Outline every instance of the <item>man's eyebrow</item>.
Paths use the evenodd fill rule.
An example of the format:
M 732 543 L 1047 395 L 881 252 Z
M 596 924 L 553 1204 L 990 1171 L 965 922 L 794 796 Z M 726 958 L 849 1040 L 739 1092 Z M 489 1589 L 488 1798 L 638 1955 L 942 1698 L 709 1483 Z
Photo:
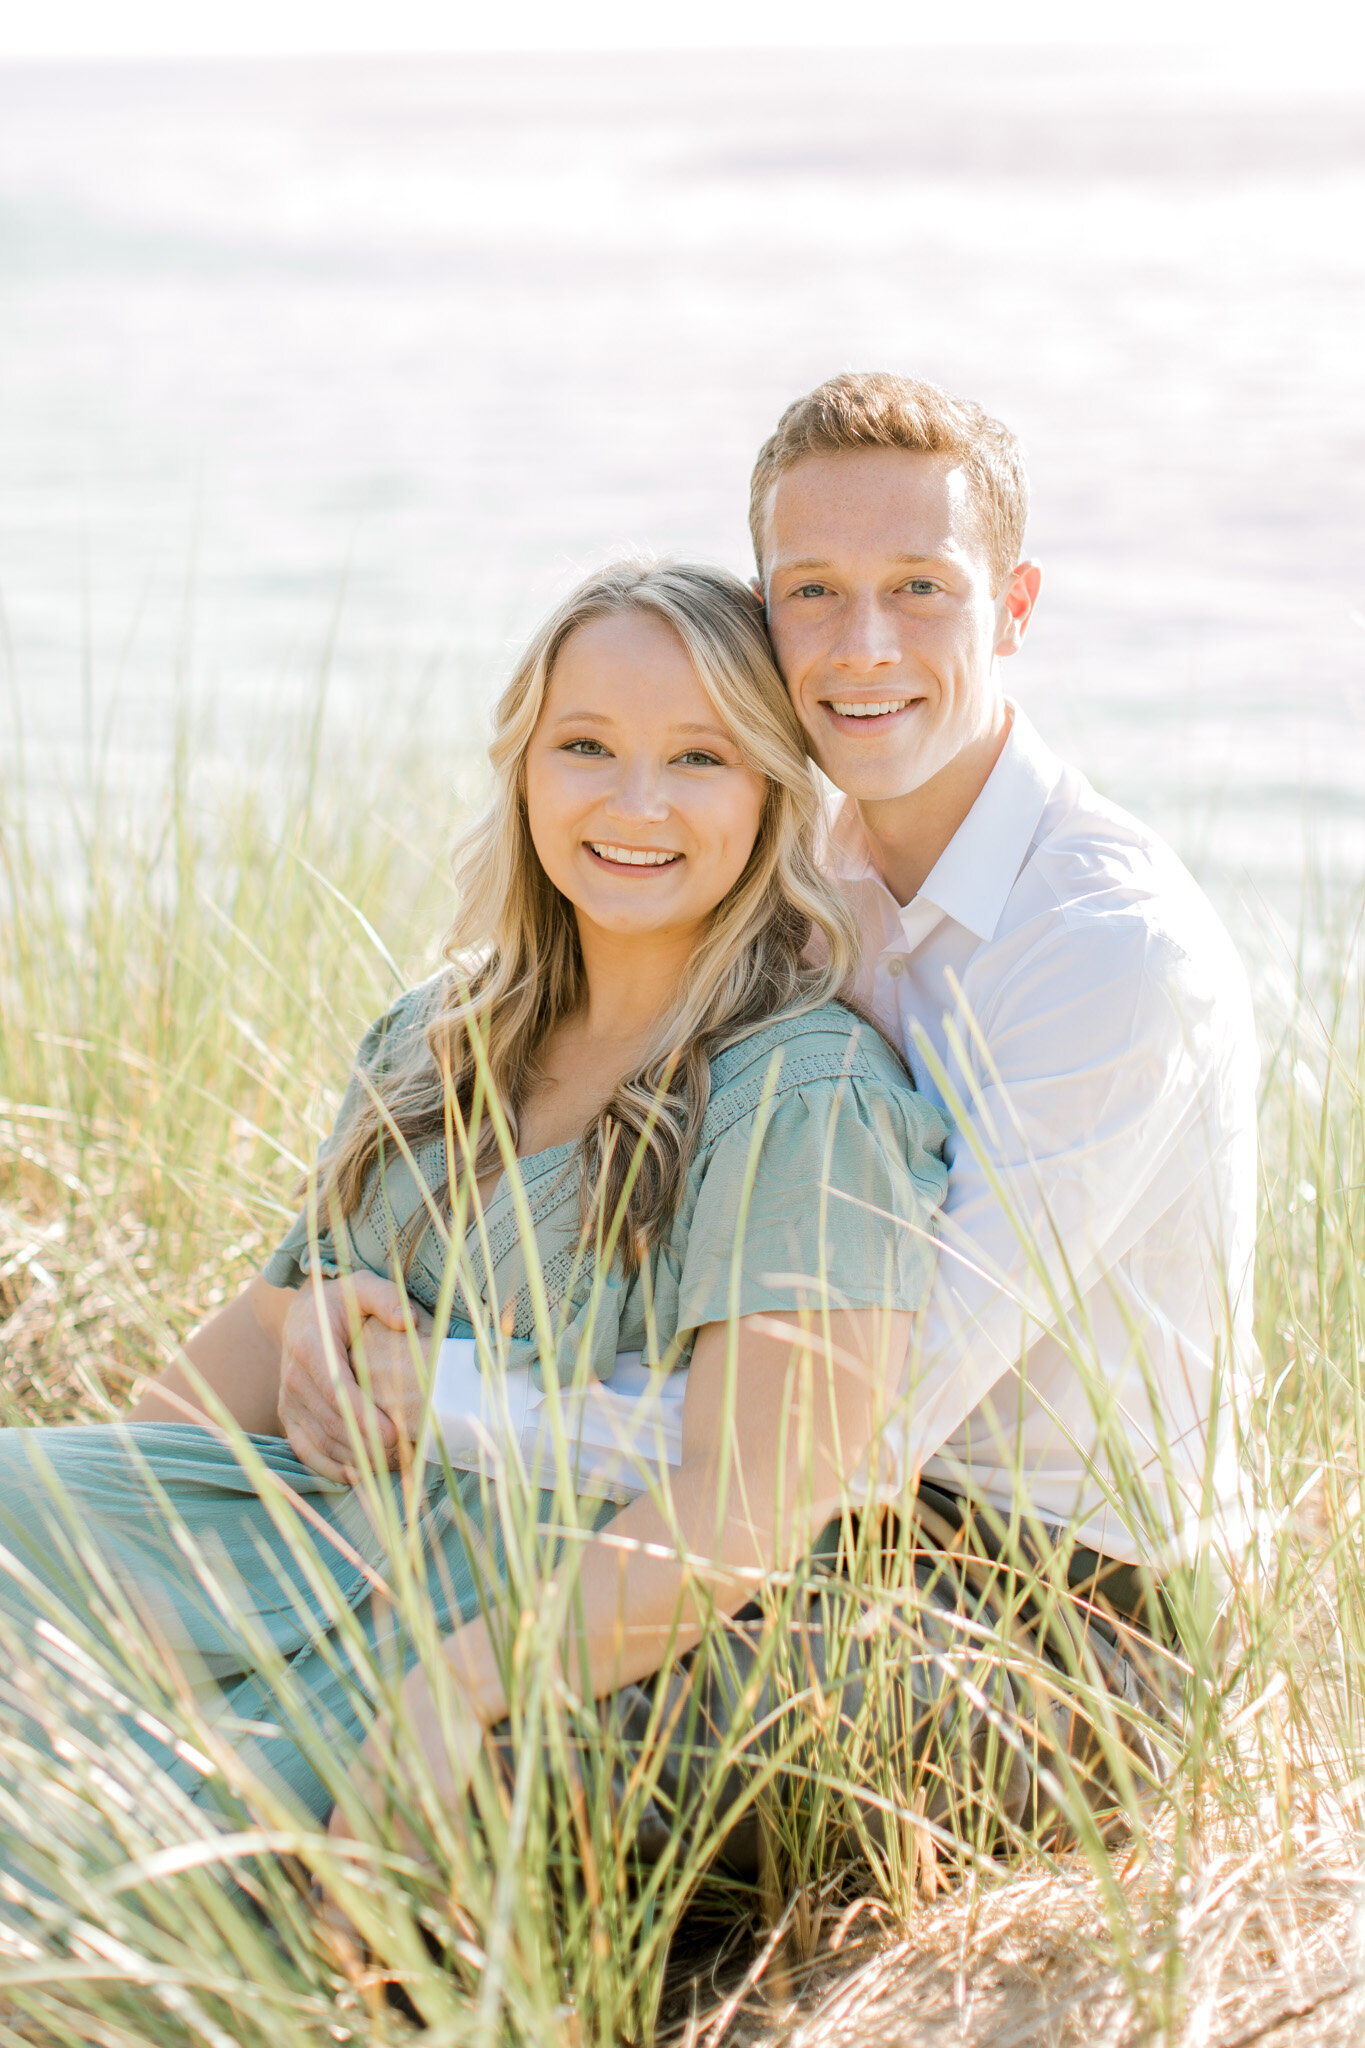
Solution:
M 832 565 L 828 559 L 804 558 L 791 561 L 778 560 L 770 566 L 769 573 L 792 573 L 829 570 Z M 939 555 L 901 554 L 886 557 L 893 566 L 904 568 L 938 566 L 949 567 L 949 558 Z

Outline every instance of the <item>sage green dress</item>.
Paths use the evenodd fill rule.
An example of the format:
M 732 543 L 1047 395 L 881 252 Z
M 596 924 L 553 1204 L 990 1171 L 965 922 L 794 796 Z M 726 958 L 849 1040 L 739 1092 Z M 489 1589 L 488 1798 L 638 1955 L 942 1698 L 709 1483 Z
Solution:
M 485 1479 L 435 1463 L 382 1481 L 383 1496 L 320 1479 L 277 1437 L 252 1436 L 236 1449 L 194 1425 L 145 1424 L 0 1431 L 0 1650 L 42 1659 L 54 1628 L 117 1684 L 127 1708 L 119 1724 L 191 1799 L 223 1803 L 222 1779 L 164 1735 L 166 1651 L 226 1739 L 290 1801 L 321 1818 L 373 1712 L 381 1676 L 400 1674 L 414 1655 L 383 1588 L 406 1569 L 425 1575 L 438 1628 L 453 1628 L 499 1594 L 508 1574 L 497 1507 Z M 933 1271 L 932 1219 L 945 1191 L 944 1125 L 876 1032 L 837 1004 L 771 1023 L 715 1057 L 704 1129 L 673 1222 L 633 1277 L 598 1265 L 581 1241 L 577 1147 L 559 1146 L 519 1162 L 519 1189 L 506 1174 L 458 1251 L 450 1334 L 485 1338 L 489 1371 L 544 1358 L 529 1267 L 538 1264 L 558 1373 L 609 1372 L 616 1353 L 639 1351 L 660 1371 L 686 1372 L 695 1332 L 732 1314 L 922 1302 Z M 423 1221 L 424 1182 L 439 1217 L 449 1188 L 443 1139 L 372 1174 L 358 1211 L 334 1231 L 301 1214 L 263 1270 L 271 1284 L 298 1287 L 310 1271 L 405 1270 L 410 1294 L 430 1310 L 441 1300 L 448 1253 L 437 1221 Z M 337 1131 L 413 1032 L 422 1031 L 436 984 L 407 993 L 363 1039 Z M 26 1696 L 0 1676 L 0 1723 L 25 1726 Z M 0 1810 L 0 1868 L 13 1857 Z M 589 1522 L 610 1516 L 605 1499 L 585 1506 Z M 159 1655 L 139 1660 L 135 1644 L 151 1636 Z M 523 1192 L 531 1243 L 516 1213 Z

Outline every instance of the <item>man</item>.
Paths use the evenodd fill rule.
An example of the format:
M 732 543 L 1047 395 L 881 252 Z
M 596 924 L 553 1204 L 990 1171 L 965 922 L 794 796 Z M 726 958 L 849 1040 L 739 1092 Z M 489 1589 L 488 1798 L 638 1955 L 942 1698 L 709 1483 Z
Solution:
M 1255 1217 L 1255 1042 L 1245 973 L 1211 906 L 1167 847 L 1055 757 L 1003 690 L 1001 663 L 1018 650 L 1039 594 L 1040 569 L 1022 555 L 1028 489 L 1015 436 L 980 410 L 929 385 L 883 374 L 834 377 L 788 409 L 753 470 L 750 523 L 773 644 L 815 759 L 844 796 L 831 826 L 829 856 L 857 895 L 866 933 L 864 996 L 905 1053 L 919 1086 L 948 1108 L 955 1124 L 938 1280 L 900 1433 L 901 1474 L 973 1494 L 1007 1514 L 1016 1503 L 1104 1557 L 1165 1569 L 1211 1537 L 1236 1541 L 1238 1469 L 1234 1416 L 1252 1365 L 1250 1268 Z

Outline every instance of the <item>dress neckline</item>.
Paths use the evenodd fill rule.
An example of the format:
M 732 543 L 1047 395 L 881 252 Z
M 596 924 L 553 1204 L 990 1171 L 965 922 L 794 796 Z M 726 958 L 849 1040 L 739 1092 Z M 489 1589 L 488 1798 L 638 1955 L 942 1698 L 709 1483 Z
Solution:
M 548 1162 L 568 1157 L 582 1142 L 581 1138 L 574 1138 L 526 1155 L 517 1155 L 515 1163 L 521 1174 L 523 1185 L 527 1184 L 527 1169 L 542 1167 Z M 507 1197 L 508 1183 L 508 1168 L 504 1164 L 487 1198 L 481 1203 L 485 1224 L 494 1210 Z M 467 1227 L 466 1239 L 478 1229 L 478 1217 L 474 1216 Z

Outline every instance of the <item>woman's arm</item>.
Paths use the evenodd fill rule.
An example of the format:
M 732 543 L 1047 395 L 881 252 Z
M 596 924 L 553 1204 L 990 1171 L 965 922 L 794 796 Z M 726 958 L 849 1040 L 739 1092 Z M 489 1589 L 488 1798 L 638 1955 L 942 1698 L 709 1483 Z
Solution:
M 839 1507 L 904 1370 L 913 1318 L 900 1311 L 845 1311 L 830 1315 L 828 1337 L 814 1329 L 793 1343 L 794 1326 L 768 1315 L 740 1319 L 733 1368 L 724 1324 L 699 1332 L 690 1369 L 683 1418 L 683 1463 L 670 1482 L 675 1528 L 658 1500 L 645 1495 L 628 1504 L 585 1545 L 577 1583 L 574 1683 L 597 1698 L 652 1673 L 696 1643 L 709 1611 L 733 1612 L 751 1598 L 758 1580 L 796 1563 Z M 450 1637 L 445 1653 L 480 1722 L 488 1728 L 509 1710 L 501 1671 L 486 1624 L 479 1618 Z
M 732 1366 L 726 1325 L 710 1325 L 696 1339 L 684 1407 L 683 1460 L 669 1487 L 674 1520 L 653 1497 L 640 1496 L 585 1542 L 577 1577 L 571 1684 L 597 1698 L 656 1671 L 697 1642 L 709 1612 L 736 1612 L 766 1575 L 797 1562 L 839 1508 L 905 1370 L 913 1317 L 903 1311 L 847 1311 L 830 1315 L 827 1329 L 793 1339 L 792 1328 L 771 1315 L 740 1319 Z M 424 1749 L 436 1784 L 457 1795 L 451 1752 L 463 1763 L 456 1777 L 467 1780 L 479 1734 L 506 1717 L 509 1705 L 498 1655 L 484 1619 L 468 1622 L 445 1641 L 461 1720 L 452 1726 L 417 1664 L 403 1685 L 407 1727 Z M 391 1734 L 380 1722 L 366 1742 L 356 1783 L 381 1772 Z M 330 1823 L 333 1835 L 344 1839 L 352 1830 L 339 1807 Z M 374 1811 L 384 1803 L 376 1783 Z
M 329 1280 L 295 1289 L 274 1287 L 257 1275 L 235 1299 L 198 1328 L 183 1346 L 189 1362 L 242 1429 L 255 1434 L 284 1435 L 301 1461 L 327 1478 L 351 1482 L 357 1455 L 341 1410 L 348 1407 L 361 1428 L 363 1443 L 376 1437 L 384 1455 L 396 1454 L 398 1432 L 389 1416 L 362 1395 L 350 1356 L 355 1329 L 366 1316 L 377 1333 L 387 1327 L 406 1333 L 402 1297 L 393 1285 L 363 1270 L 345 1281 Z M 180 1364 L 167 1367 L 128 1412 L 133 1422 L 197 1422 L 207 1411 L 198 1385 Z M 425 1326 L 421 1310 L 408 1310 Z
M 293 1290 L 274 1288 L 256 1275 L 236 1298 L 217 1311 L 185 1341 L 184 1350 L 195 1371 L 246 1431 L 261 1434 L 281 1434 L 278 1410 L 281 1355 L 285 1318 L 295 1298 Z M 127 1415 L 132 1422 L 196 1422 L 207 1413 L 200 1389 L 180 1364 L 172 1364 L 146 1389 Z

